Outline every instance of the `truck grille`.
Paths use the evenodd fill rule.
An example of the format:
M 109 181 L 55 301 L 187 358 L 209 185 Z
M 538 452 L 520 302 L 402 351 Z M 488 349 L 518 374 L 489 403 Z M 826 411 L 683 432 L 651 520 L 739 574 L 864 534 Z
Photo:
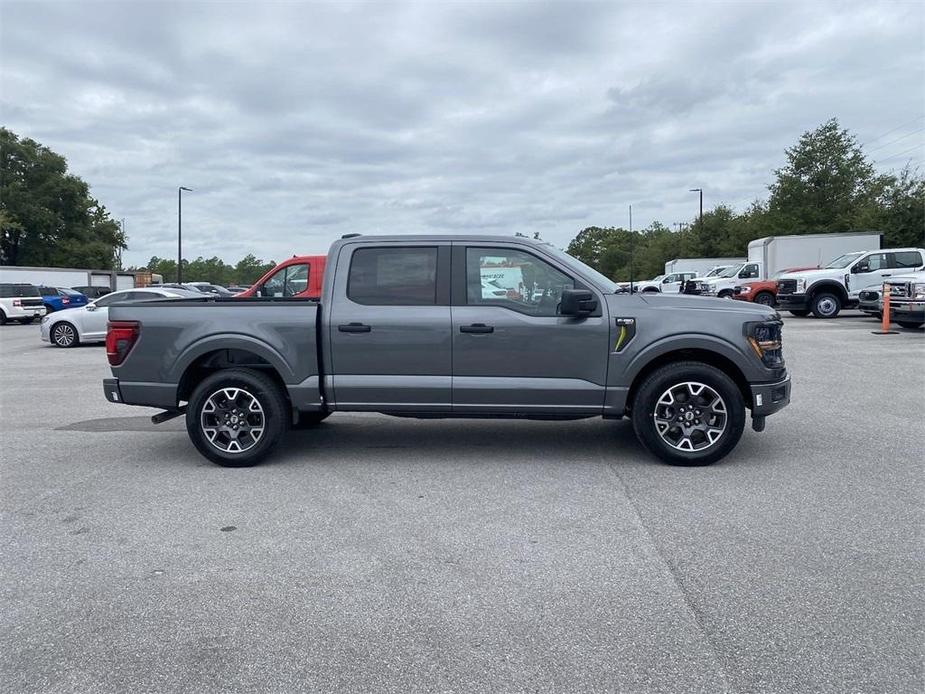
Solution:
M 699 295 L 701 292 L 701 284 L 698 282 L 692 280 L 688 280 L 684 285 L 683 293 L 688 294 L 695 295 Z
M 795 279 L 785 279 L 778 282 L 778 294 L 792 294 L 796 292 L 796 287 L 797 283 Z
M 908 283 L 896 283 L 898 284 L 889 283 L 891 298 L 908 298 L 910 295 L 910 287 Z

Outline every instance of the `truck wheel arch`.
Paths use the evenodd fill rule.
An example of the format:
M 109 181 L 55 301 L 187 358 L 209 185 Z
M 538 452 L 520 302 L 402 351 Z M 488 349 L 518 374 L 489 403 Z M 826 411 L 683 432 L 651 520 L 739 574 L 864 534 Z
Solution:
M 733 358 L 711 346 L 681 347 L 670 347 L 666 350 L 656 350 L 655 354 L 642 354 L 637 357 L 638 364 L 631 364 L 630 383 L 626 401 L 627 411 L 631 408 L 637 391 L 649 374 L 670 363 L 684 361 L 696 361 L 716 367 L 728 375 L 737 385 L 747 408 L 751 406 L 751 389 L 743 371 Z
M 295 378 L 285 361 L 275 350 L 261 342 L 239 335 L 233 336 L 214 336 L 190 346 L 177 360 L 170 380 L 178 383 L 177 394 L 178 401 L 187 399 L 197 383 L 210 373 L 223 368 L 242 367 L 257 368 L 266 371 L 285 388 L 286 381 Z
M 811 301 L 813 297 L 821 291 L 828 291 L 837 295 L 842 303 L 843 306 L 849 302 L 848 294 L 843 285 L 836 281 L 830 280 L 822 280 L 811 285 L 806 292 L 808 299 Z

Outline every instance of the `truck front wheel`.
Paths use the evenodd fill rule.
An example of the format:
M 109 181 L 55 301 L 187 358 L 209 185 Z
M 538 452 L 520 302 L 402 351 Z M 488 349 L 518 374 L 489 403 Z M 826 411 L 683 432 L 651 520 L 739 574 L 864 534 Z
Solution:
M 649 451 L 667 463 L 686 466 L 708 465 L 721 459 L 733 449 L 743 433 L 745 421 L 745 404 L 738 388 L 729 376 L 715 367 L 699 362 L 675 362 L 662 367 L 647 376 L 637 391 L 632 403 L 632 421 L 636 435 Z
M 824 319 L 831 318 L 835 318 L 841 310 L 841 301 L 837 295 L 829 292 L 820 292 L 814 296 L 811 303 L 813 315 L 817 318 Z
M 227 467 L 245 467 L 257 464 L 270 452 L 286 431 L 290 410 L 280 386 L 266 374 L 252 369 L 223 369 L 204 379 L 195 389 L 188 403 L 186 415 L 187 430 L 191 440 L 201 454 L 216 464 Z

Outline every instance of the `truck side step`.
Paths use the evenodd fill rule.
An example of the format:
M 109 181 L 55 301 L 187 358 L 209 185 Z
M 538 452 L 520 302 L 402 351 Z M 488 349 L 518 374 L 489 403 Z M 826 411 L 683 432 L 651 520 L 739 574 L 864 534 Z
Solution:
M 175 410 L 167 410 L 152 416 L 150 421 L 154 424 L 160 424 L 185 414 L 187 409 L 185 405 Z

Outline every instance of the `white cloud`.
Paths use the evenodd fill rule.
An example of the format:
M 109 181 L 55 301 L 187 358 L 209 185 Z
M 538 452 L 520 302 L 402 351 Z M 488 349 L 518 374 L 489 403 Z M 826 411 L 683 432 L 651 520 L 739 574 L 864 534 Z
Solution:
M 217 255 L 232 261 L 249 252 L 268 259 L 324 250 L 330 241 L 346 232 L 533 232 L 563 246 L 582 226 L 626 223 L 626 205 L 633 204 L 635 225 L 691 219 L 698 201 L 688 188 L 703 186 L 706 206 L 726 201 L 740 207 L 764 193 L 772 172 L 801 133 L 835 115 L 864 141 L 910 121 L 885 142 L 925 125 L 925 64 L 922 53 L 925 14 L 918 3 L 743 4 L 489 3 L 457 4 L 13 3 L 0 4 L 1 123 L 62 153 L 116 217 L 127 218 L 130 264 L 175 253 L 176 186 L 196 188 L 184 201 L 184 241 L 187 256 Z M 904 163 L 892 155 L 924 142 L 920 132 L 876 153 L 889 167 Z

